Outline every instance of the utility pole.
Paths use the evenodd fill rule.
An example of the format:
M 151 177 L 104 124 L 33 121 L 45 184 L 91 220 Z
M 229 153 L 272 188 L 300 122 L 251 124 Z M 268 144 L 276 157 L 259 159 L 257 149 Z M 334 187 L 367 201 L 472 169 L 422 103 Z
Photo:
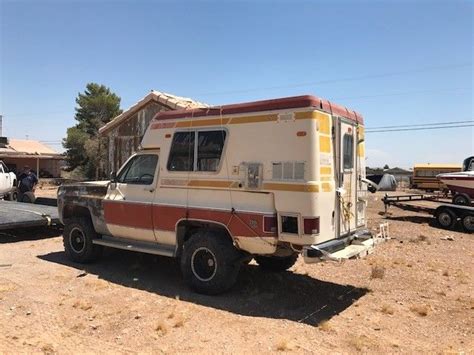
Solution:
M 4 136 L 3 135 L 3 127 L 2 123 L 3 119 L 3 115 L 0 115 L 0 137 Z

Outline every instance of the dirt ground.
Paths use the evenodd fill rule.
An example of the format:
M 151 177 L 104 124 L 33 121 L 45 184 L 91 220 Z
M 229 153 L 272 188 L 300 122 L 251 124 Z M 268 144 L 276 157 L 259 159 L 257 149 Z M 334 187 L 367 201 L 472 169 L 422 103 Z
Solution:
M 193 353 L 322 352 L 352 353 L 356 352 L 385 353 L 389 352 L 474 353 L 474 304 L 473 273 L 474 235 L 439 229 L 429 216 L 392 209 L 388 220 L 379 214 L 384 209 L 378 193 L 370 202 L 368 216 L 372 230 L 382 221 L 389 220 L 392 239 L 378 247 L 373 254 L 364 259 L 344 262 L 307 265 L 300 259 L 288 273 L 264 273 L 253 263 L 243 269 L 236 286 L 229 293 L 212 297 L 195 294 L 184 285 L 176 262 L 171 259 L 116 250 L 107 250 L 100 262 L 85 266 L 70 262 L 64 255 L 60 230 L 11 231 L 0 235 L 0 353 L 14 354 L 21 352 L 66 353 Z M 444 240 L 448 236 L 455 240 Z

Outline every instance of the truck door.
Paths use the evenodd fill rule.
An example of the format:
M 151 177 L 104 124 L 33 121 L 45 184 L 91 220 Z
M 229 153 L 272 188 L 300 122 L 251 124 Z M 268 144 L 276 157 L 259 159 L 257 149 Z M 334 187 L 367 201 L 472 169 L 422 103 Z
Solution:
M 357 184 L 357 172 L 355 152 L 357 140 L 355 123 L 341 118 L 335 121 L 336 127 L 335 126 L 337 146 L 336 165 L 339 169 L 338 176 L 338 206 L 337 211 L 339 222 L 339 236 L 343 236 L 356 229 Z
M 158 178 L 158 161 L 159 157 L 157 152 L 145 152 L 133 156 L 126 162 L 117 175 L 115 182 L 110 183 L 106 197 L 103 201 L 104 215 L 106 225 L 113 237 L 119 237 L 151 242 L 156 242 L 153 229 L 152 210 L 152 203 Z

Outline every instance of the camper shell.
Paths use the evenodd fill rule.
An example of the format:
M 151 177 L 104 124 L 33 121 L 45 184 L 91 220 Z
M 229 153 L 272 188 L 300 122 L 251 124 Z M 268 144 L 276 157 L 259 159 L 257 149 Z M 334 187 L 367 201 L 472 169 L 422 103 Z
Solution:
M 314 96 L 294 97 L 198 109 L 160 112 L 152 120 L 142 141 L 141 150 L 130 158 L 112 178 L 108 186 L 81 185 L 59 187 L 58 199 L 60 215 L 67 226 L 77 207 L 89 218 L 95 233 L 91 245 L 108 246 L 182 258 L 181 265 L 186 279 L 196 290 L 206 293 L 222 292 L 235 282 L 234 271 L 238 264 L 254 257 L 260 265 L 268 269 L 286 269 L 294 263 L 299 254 L 303 254 L 307 262 L 363 256 L 372 250 L 375 240 L 366 229 L 367 181 L 365 177 L 365 142 L 362 116 L 356 112 Z M 73 228 L 65 229 L 65 248 L 71 257 L 76 257 L 70 240 L 88 239 L 81 235 L 79 224 L 75 222 L 75 233 L 69 233 Z M 224 282 L 217 282 L 221 256 L 233 259 Z M 217 255 L 223 250 L 227 251 L 226 257 Z M 103 191 L 104 195 L 97 196 L 97 191 Z M 96 194 L 88 193 L 93 188 Z

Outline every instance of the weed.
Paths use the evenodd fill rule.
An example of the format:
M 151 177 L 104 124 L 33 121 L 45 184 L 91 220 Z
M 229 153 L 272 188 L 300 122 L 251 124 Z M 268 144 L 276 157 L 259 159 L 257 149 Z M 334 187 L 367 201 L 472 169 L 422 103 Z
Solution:
M 169 329 L 167 325 L 164 321 L 165 320 L 160 320 L 154 329 L 162 335 L 163 335 L 167 334 L 168 330 Z
M 429 312 L 429 307 L 425 305 L 414 305 L 410 307 L 410 309 L 411 311 L 423 317 L 427 316 Z
M 381 311 L 382 313 L 392 315 L 394 314 L 394 309 L 389 305 L 384 305 L 383 307 L 382 305 Z
M 385 267 L 375 265 L 377 266 L 372 266 L 371 273 L 371 278 L 374 279 L 381 279 L 384 277 L 385 273 Z

